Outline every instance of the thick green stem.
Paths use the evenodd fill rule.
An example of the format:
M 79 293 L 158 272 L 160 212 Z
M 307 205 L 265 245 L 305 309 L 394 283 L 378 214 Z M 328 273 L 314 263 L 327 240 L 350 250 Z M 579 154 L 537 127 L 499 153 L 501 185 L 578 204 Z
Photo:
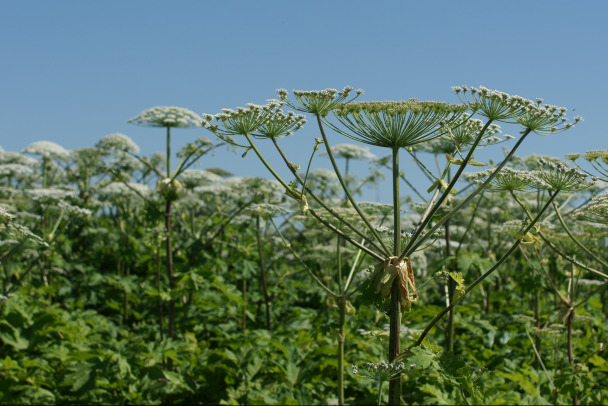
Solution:
M 165 217 L 166 243 L 167 272 L 171 297 L 169 301 L 169 330 L 168 334 L 169 338 L 174 338 L 175 332 L 175 301 L 173 298 L 175 286 L 172 251 L 172 240 L 171 235 L 172 231 L 171 226 L 171 200 L 166 201 Z M 171 372 L 173 365 L 173 360 L 168 357 L 167 368 Z
M 338 401 L 339 405 L 344 405 L 344 359 L 345 337 L 345 327 L 346 305 L 346 298 L 343 296 L 338 297 L 339 319 L 338 344 Z
M 160 276 L 161 265 L 159 249 L 158 247 L 155 255 L 156 263 L 156 268 L 155 285 L 158 291 L 159 296 L 159 300 L 158 304 L 159 312 L 158 314 L 160 339 L 161 343 L 164 339 L 164 328 L 163 313 L 163 309 L 164 305 L 161 293 Z
M 395 278 L 391 290 L 391 297 L 389 337 L 389 362 L 392 362 L 399 355 L 400 345 L 401 309 L 401 291 L 399 283 L 399 278 Z M 401 220 L 400 216 L 401 212 L 399 190 L 399 148 L 394 148 L 392 152 L 393 190 L 393 200 L 394 232 L 393 236 L 394 240 L 393 255 L 398 256 L 401 249 Z M 400 377 L 397 377 L 389 382 L 389 405 L 400 405 L 401 392 Z
M 170 126 L 167 127 L 166 149 L 166 166 L 167 166 L 166 170 L 167 174 L 167 178 L 171 178 L 171 137 Z
M 256 217 L 258 250 L 260 266 L 261 276 L 261 283 L 264 296 L 265 303 L 266 317 L 266 327 L 269 332 L 271 331 L 270 302 L 270 298 L 268 292 L 267 282 L 266 275 L 266 269 L 264 261 L 262 245 L 262 238 L 260 222 L 260 217 L 258 214 Z

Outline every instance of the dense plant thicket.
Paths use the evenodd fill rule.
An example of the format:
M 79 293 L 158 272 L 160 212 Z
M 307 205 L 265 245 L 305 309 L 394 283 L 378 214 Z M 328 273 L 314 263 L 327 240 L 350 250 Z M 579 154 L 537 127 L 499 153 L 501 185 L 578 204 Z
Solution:
M 130 122 L 165 129 L 165 153 L 144 157 L 131 139 L 123 134 L 106 135 L 93 147 L 68 150 L 47 140 L 32 144 L 20 153 L 0 150 L 0 403 L 5 404 L 220 404 L 368 404 L 372 403 L 441 404 L 529 404 L 608 403 L 608 366 L 604 344 L 607 330 L 608 150 L 567 155 L 567 160 L 544 156 L 519 157 L 515 151 L 528 134 L 549 134 L 569 129 L 563 109 L 484 89 L 455 88 L 463 104 L 428 102 L 354 102 L 349 87 L 342 91 L 294 92 L 292 101 L 284 90 L 266 106 L 251 105 L 202 118 L 186 109 L 165 106 L 147 110 Z M 236 177 L 223 168 L 201 169 L 215 149 L 227 147 L 256 155 L 276 179 Z M 280 148 L 280 139 L 302 128 L 306 116 L 282 112 L 286 106 L 313 117 L 321 138 L 311 138 L 309 155 L 291 161 Z M 171 131 L 202 125 L 219 137 L 197 139 L 172 155 Z M 392 180 L 392 204 L 359 201 L 360 193 L 386 176 Z M 273 151 L 282 157 L 293 178 L 285 181 L 264 157 Z M 414 160 L 422 171 L 412 175 L 399 169 L 399 153 Z M 483 147 L 497 150 L 492 162 L 474 161 L 473 151 Z M 370 172 L 354 175 L 349 165 L 356 159 L 370 162 Z M 429 190 L 418 190 L 411 177 L 426 176 Z M 386 149 L 387 156 L 375 156 L 362 143 Z M 500 124 L 520 132 L 517 138 L 502 134 Z M 334 170 L 314 169 L 320 161 L 330 162 Z M 344 144 L 344 135 L 360 144 Z

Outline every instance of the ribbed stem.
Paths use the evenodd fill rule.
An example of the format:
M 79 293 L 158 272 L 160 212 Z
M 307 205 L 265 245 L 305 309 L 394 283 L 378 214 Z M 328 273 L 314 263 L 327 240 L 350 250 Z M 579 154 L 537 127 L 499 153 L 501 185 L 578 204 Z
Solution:
M 166 204 L 165 215 L 166 241 L 167 272 L 171 297 L 169 301 L 169 330 L 168 334 L 169 338 L 174 338 L 175 332 L 175 301 L 173 297 L 175 286 L 172 252 L 172 240 L 171 235 L 172 231 L 171 226 L 171 200 L 167 200 Z M 173 365 L 173 360 L 168 357 L 167 368 L 171 372 Z
M 343 295 L 337 298 L 338 302 L 339 314 L 338 349 L 338 401 L 339 405 L 344 405 L 344 359 L 345 337 L 345 327 L 346 305 L 346 299 Z
M 170 178 L 171 174 L 171 137 L 170 126 L 167 127 L 166 149 L 166 163 L 167 169 L 166 167 L 167 174 L 167 178 Z
M 399 278 L 395 278 L 391 290 L 390 325 L 389 348 L 389 362 L 392 362 L 399 354 L 400 344 L 401 306 L 401 293 L 399 283 Z M 401 230 L 399 184 L 399 148 L 394 148 L 392 152 L 393 207 L 394 225 L 394 231 L 393 238 L 394 242 L 393 251 L 393 256 L 399 256 L 401 245 Z M 397 377 L 389 382 L 389 405 L 400 405 L 401 392 L 400 377 Z

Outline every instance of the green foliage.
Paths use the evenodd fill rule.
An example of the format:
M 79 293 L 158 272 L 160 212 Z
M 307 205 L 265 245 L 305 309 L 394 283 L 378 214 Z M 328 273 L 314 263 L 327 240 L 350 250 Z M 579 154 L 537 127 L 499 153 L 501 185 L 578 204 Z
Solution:
M 236 178 L 220 167 L 189 175 L 188 182 L 164 177 L 163 156 L 135 159 L 130 154 L 137 150 L 124 136 L 112 136 L 97 147 L 42 157 L 27 172 L 0 171 L 2 220 L 0 254 L 0 404 L 326 404 L 338 402 L 338 342 L 344 336 L 344 401 L 349 404 L 370 404 L 388 399 L 375 384 L 348 373 L 351 365 L 387 360 L 389 281 L 396 277 L 377 267 L 377 284 L 370 277 L 377 260 L 339 243 L 333 235 L 320 228 L 309 212 L 330 216 L 295 180 L 288 189 L 262 179 Z M 605 274 L 606 230 L 589 215 L 578 221 L 571 202 L 583 204 L 602 191 L 597 185 L 592 194 L 582 191 L 555 200 L 568 226 L 589 252 L 581 250 L 561 228 L 554 215 L 546 215 L 532 233 L 533 241 L 521 247 L 476 289 L 466 291 L 512 244 L 527 212 L 504 193 L 485 193 L 467 206 L 448 224 L 451 241 L 438 231 L 411 259 L 418 299 L 402 320 L 400 359 L 407 367 L 402 379 L 402 401 L 408 404 L 535 404 L 608 404 L 606 343 L 608 303 Z M 434 112 L 460 116 L 462 107 L 410 101 L 405 104 L 354 104 L 341 106 L 343 116 L 387 114 L 386 118 Z M 300 109 L 326 116 L 346 99 L 350 91 L 329 91 L 314 93 L 294 92 Z M 312 171 L 308 185 L 345 217 L 352 214 L 335 179 Z M 441 319 L 418 346 L 413 345 L 433 318 L 445 308 L 448 289 L 453 286 L 453 351 L 447 351 L 450 333 L 447 318 Z M 173 284 L 166 272 L 165 200 L 172 200 Z M 200 139 L 183 149 L 179 167 L 184 170 L 212 147 L 208 140 Z M 377 226 L 390 224 L 392 206 L 362 205 Z M 547 194 L 525 188 L 519 196 L 527 209 L 536 211 L 547 199 Z M 431 216 L 430 228 L 462 198 L 459 191 Z M 26 157 L 0 152 L 1 165 L 27 161 Z M 356 263 L 347 296 L 329 294 L 343 289 L 352 264 Z M 516 160 L 522 170 L 537 170 L 537 158 Z M 175 335 L 169 336 L 170 303 L 175 311 Z M 422 212 L 404 218 L 403 227 L 417 224 Z M 164 115 L 151 125 L 174 127 Z M 357 185 L 356 177 L 350 173 L 346 183 Z M 555 242 L 553 249 L 542 238 Z

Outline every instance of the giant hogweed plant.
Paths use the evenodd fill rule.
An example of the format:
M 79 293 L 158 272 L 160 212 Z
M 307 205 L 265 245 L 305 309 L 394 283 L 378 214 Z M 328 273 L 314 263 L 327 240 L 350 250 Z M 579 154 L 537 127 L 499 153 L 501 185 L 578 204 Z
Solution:
M 166 267 L 170 290 L 174 291 L 176 287 L 174 274 L 172 240 L 172 227 L 171 212 L 173 203 L 178 200 L 180 192 L 183 188 L 177 177 L 193 165 L 203 156 L 217 147 L 208 138 L 199 138 L 194 142 L 186 144 L 178 153 L 180 160 L 174 171 L 171 165 L 171 128 L 187 128 L 199 126 L 201 121 L 200 117 L 188 109 L 177 107 L 161 107 L 149 108 L 127 122 L 137 124 L 137 125 L 166 128 L 166 176 L 162 174 L 147 161 L 135 154 L 131 145 L 118 143 L 114 144 L 105 143 L 112 146 L 117 145 L 124 152 L 130 155 L 158 175 L 157 190 L 164 200 L 165 206 L 163 212 L 166 236 Z M 175 300 L 172 296 L 169 302 L 169 317 L 168 336 L 172 339 L 175 335 Z M 169 357 L 168 368 L 172 370 L 172 361 Z
M 400 352 L 399 332 L 403 309 L 409 311 L 412 303 L 418 298 L 414 274 L 409 257 L 435 235 L 436 231 L 485 188 L 509 160 L 531 131 L 543 135 L 563 131 L 573 126 L 565 117 L 566 109 L 543 104 L 539 98 L 536 102 L 483 87 L 471 89 L 470 97 L 466 86 L 454 88 L 464 104 L 455 105 L 439 102 L 421 102 L 415 99 L 398 102 L 353 102 L 363 91 L 357 91 L 354 98 L 347 100 L 352 90 L 348 87 L 341 92 L 331 89 L 320 91 L 293 91 L 296 101 L 289 101 L 286 89 L 277 90 L 281 101 L 271 100 L 266 107 L 250 104 L 248 108 L 228 109 L 217 115 L 205 115 L 203 126 L 228 142 L 232 136 L 244 136 L 248 143 L 235 145 L 254 152 L 270 172 L 286 188 L 286 194 L 300 204 L 302 212 L 312 216 L 343 239 L 378 261 L 371 279 L 376 293 L 383 298 L 390 298 L 390 334 L 388 356 L 391 362 L 396 360 Z M 449 164 L 459 167 L 449 183 L 440 178 L 435 181 L 436 191 L 418 225 L 406 241 L 402 241 L 401 215 L 399 155 L 400 150 L 438 138 L 467 120 L 462 116 L 468 110 L 487 119 L 482 127 L 470 135 L 468 151 L 461 159 L 448 157 Z M 337 132 L 352 139 L 366 144 L 389 149 L 391 153 L 393 210 L 393 237 L 390 243 L 382 238 L 355 201 L 335 161 L 325 130 L 325 124 Z M 300 168 L 287 158 L 277 140 L 302 127 L 306 118 L 294 113 L 284 114 L 281 108 L 285 104 L 295 110 L 314 115 L 322 138 L 316 140 L 315 152 L 320 144 L 324 145 L 346 197 L 365 225 L 364 232 L 352 225 L 324 202 L 306 185 L 306 176 L 302 177 L 298 172 Z M 491 125 L 497 122 L 518 124 L 523 128 L 519 139 L 504 159 L 482 184 L 465 199 L 453 207 L 432 227 L 427 227 L 438 210 L 443 206 Z M 272 167 L 255 144 L 254 139 L 270 139 L 296 179 L 288 184 Z M 519 244 L 519 240 L 484 274 L 462 292 L 460 299 L 500 266 Z M 401 399 L 399 378 L 395 377 L 389 384 L 389 404 L 399 404 Z M 432 326 L 458 302 L 454 301 L 429 324 L 415 345 L 419 345 Z M 342 224 L 339 228 L 324 219 L 316 210 L 325 210 Z M 523 229 L 524 235 L 532 228 L 546 207 Z M 331 112 L 335 121 L 327 118 Z

